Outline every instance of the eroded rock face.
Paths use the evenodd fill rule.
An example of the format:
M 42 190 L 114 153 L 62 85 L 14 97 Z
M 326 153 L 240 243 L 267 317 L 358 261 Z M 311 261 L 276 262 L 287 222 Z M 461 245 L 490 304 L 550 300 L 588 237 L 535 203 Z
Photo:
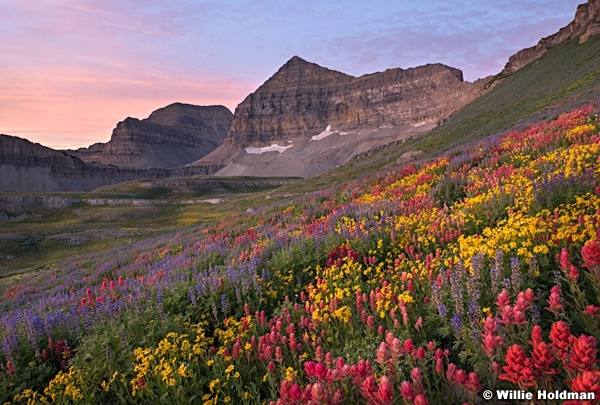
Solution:
M 0 135 L 0 191 L 39 192 L 68 191 L 89 191 L 102 186 L 139 179 L 154 179 L 212 174 L 222 167 L 209 165 L 189 167 L 166 168 L 125 168 L 94 163 L 88 163 L 64 151 L 57 151 L 18 137 L 4 135 Z
M 589 0 L 589 2 L 584 4 L 579 5 L 575 14 L 574 20 L 566 26 L 562 28 L 556 33 L 540 40 L 535 46 L 524 49 L 511 56 L 502 73 L 509 74 L 514 72 L 542 56 L 547 50 L 568 40 L 579 37 L 579 42 L 583 43 L 592 36 L 600 33 L 600 0 Z
M 146 119 L 127 118 L 123 121 L 118 123 L 109 142 L 95 144 L 88 147 L 68 152 L 86 162 L 95 162 L 125 167 L 145 168 L 149 167 L 166 168 L 186 165 L 206 155 L 222 144 L 231 124 L 234 115 L 224 106 L 198 106 L 176 103 L 155 111 Z
M 268 146 L 275 142 L 279 144 L 309 139 L 320 133 L 329 125 L 336 131 L 352 131 L 402 125 L 412 126 L 438 123 L 473 99 L 481 88 L 480 84 L 463 82 L 462 71 L 436 63 L 409 69 L 390 69 L 383 72 L 356 77 L 328 69 L 294 56 L 260 87 L 246 98 L 236 109 L 232 125 L 225 141 L 226 146 L 238 148 L 249 146 Z
M 224 144 L 194 164 L 223 166 L 216 176 L 281 176 L 312 177 L 385 145 L 397 144 L 428 132 L 483 92 L 486 79 L 474 83 L 464 82 L 461 71 L 441 64 L 433 64 L 407 69 L 396 68 L 377 73 L 355 77 L 328 69 L 294 56 L 270 78 L 236 108 L 232 125 Z

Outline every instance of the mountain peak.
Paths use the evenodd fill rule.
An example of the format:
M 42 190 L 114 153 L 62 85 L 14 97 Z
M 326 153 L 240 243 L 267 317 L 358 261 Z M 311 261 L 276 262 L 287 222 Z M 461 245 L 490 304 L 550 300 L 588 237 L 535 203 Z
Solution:
M 281 67 L 279 71 L 304 71 L 309 70 L 324 71 L 333 71 L 329 69 L 312 62 L 310 62 L 296 55 L 291 58 Z M 341 72 L 335 72 L 341 74 Z
M 264 85 L 268 86 L 275 84 L 278 86 L 284 83 L 290 84 L 292 81 L 302 85 L 309 83 L 315 84 L 336 81 L 347 81 L 353 79 L 353 76 L 321 66 L 315 63 L 307 61 L 296 55 L 289 59 Z
M 95 162 L 125 167 L 134 167 L 139 168 L 154 167 L 165 168 L 185 165 L 196 160 L 212 151 L 222 143 L 233 118 L 233 114 L 225 106 L 199 106 L 182 103 L 173 103 L 151 113 L 149 117 L 141 120 L 129 117 L 118 123 L 112 134 L 110 141 L 104 144 L 96 144 L 89 148 L 81 148 L 71 153 L 86 162 Z
M 287 61 L 286 64 L 305 63 L 311 63 L 296 55 L 295 55 Z

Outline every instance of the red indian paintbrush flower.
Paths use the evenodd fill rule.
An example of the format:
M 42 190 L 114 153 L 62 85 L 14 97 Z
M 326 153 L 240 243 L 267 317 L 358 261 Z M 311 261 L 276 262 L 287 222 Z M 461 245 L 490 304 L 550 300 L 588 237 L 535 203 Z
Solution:
M 485 321 L 484 324 L 484 331 L 487 333 L 491 334 L 495 334 L 497 330 L 496 321 L 494 317 L 488 316 Z
M 403 381 L 400 385 L 400 390 L 401 394 L 405 401 L 409 402 L 414 400 L 416 394 L 414 388 L 411 383 L 407 381 Z
M 581 253 L 583 261 L 582 267 L 592 267 L 600 264 L 600 243 L 595 240 L 590 240 L 585 244 L 581 250 Z
M 596 339 L 592 336 L 582 335 L 574 341 L 570 354 L 569 361 L 565 366 L 566 369 L 574 371 L 591 371 L 594 365 L 597 361 L 597 354 Z
M 571 344 L 573 339 L 568 326 L 564 321 L 558 321 L 552 325 L 550 334 L 551 346 L 555 351 L 554 355 L 558 360 L 562 360 L 566 358 Z
M 535 373 L 537 377 L 541 377 L 545 375 L 553 375 L 557 373 L 557 371 L 551 367 L 552 363 L 556 360 L 552 352 L 552 348 L 546 343 L 542 341 L 533 341 L 532 361 Z
M 569 256 L 567 249 L 563 247 L 559 255 L 558 254 L 556 258 L 559 260 L 559 265 L 561 270 L 566 273 L 570 267 L 571 265 L 570 259 Z
M 414 405 L 427 405 L 429 404 L 428 401 L 423 394 L 418 394 L 415 398 L 413 404 Z
M 531 366 L 531 359 L 527 358 L 524 351 L 520 345 L 514 344 L 508 349 L 505 360 L 507 365 L 502 368 L 506 372 L 498 376 L 501 379 L 512 382 L 522 388 L 533 386 L 535 380 Z
M 462 369 L 457 369 L 455 373 L 454 378 L 457 383 L 464 386 L 467 380 L 467 373 Z
M 493 356 L 495 352 L 497 347 L 501 346 L 503 343 L 503 339 L 499 336 L 495 336 L 489 333 L 483 335 L 482 346 L 484 351 L 487 356 Z
M 425 347 L 419 347 L 415 352 L 414 354 L 417 359 L 420 360 L 424 360 L 426 356 L 426 352 L 424 348 Z
M 594 393 L 596 399 L 600 398 L 600 372 L 596 370 L 594 371 L 585 371 L 577 375 L 571 382 L 571 388 L 573 392 L 577 392 Z M 564 404 L 577 404 L 580 402 L 574 401 L 569 401 Z
M 423 383 L 422 385 L 423 377 L 421 370 L 418 367 L 414 367 L 411 371 L 410 375 L 416 391 L 418 392 L 422 392 L 423 388 Z
M 581 312 L 592 317 L 597 317 L 600 311 L 600 308 L 596 306 L 592 305 L 587 305 L 586 308 Z
M 531 336 L 533 341 L 529 342 L 533 345 L 536 343 L 543 341 L 542 330 L 540 326 L 539 325 L 535 325 L 532 330 Z
M 551 289 L 550 295 L 547 301 L 547 303 L 550 305 L 546 308 L 550 311 L 556 314 L 559 310 L 563 308 L 563 306 L 561 302 L 561 292 L 559 287 L 555 285 Z
M 510 305 L 510 298 L 509 294 L 507 290 L 502 290 L 498 295 L 495 303 L 497 307 L 501 309 L 503 307 L 507 305 Z
M 476 372 L 471 372 L 468 374 L 468 378 L 465 384 L 465 386 L 469 392 L 473 393 L 477 393 L 479 391 L 483 388 L 481 384 L 480 383 L 480 379 L 477 374 Z
M 447 367 L 446 374 L 446 379 L 451 383 L 455 382 L 455 373 L 457 369 L 457 366 L 453 363 L 449 363 Z
M 390 382 L 388 377 L 384 375 L 381 378 L 376 395 L 376 397 L 381 404 L 391 404 L 393 401 L 393 388 Z
M 367 376 L 362 383 L 361 390 L 362 395 L 367 399 L 370 400 L 374 399 L 377 391 L 377 386 L 376 388 L 375 380 L 373 376 Z

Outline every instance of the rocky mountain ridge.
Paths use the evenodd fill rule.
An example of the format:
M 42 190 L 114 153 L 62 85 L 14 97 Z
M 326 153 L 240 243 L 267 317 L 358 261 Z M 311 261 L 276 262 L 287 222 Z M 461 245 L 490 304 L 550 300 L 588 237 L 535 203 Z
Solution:
M 294 56 L 260 87 L 237 106 L 231 128 L 223 145 L 194 164 L 226 166 L 216 175 L 291 176 L 310 177 L 347 162 L 359 154 L 388 143 L 399 142 L 429 131 L 484 91 L 485 80 L 474 83 L 465 82 L 461 71 L 441 64 L 431 64 L 408 69 L 396 68 L 357 77 L 334 71 Z
M 106 143 L 96 143 L 87 148 L 66 151 L 86 162 L 93 162 L 123 167 L 146 168 L 150 167 L 167 168 L 186 165 L 204 156 L 222 144 L 231 124 L 234 115 L 224 106 L 198 106 L 180 103 L 175 103 L 150 113 L 149 117 L 141 120 L 129 117 L 118 123 L 112 134 L 110 141 Z
M 237 106 L 231 128 L 225 140 L 225 145 L 238 147 L 255 146 L 267 146 L 272 142 L 290 142 L 309 139 L 325 130 L 329 125 L 336 131 L 352 131 L 377 128 L 381 126 L 436 124 L 471 100 L 480 91 L 480 86 L 463 81 L 462 71 L 439 64 L 433 64 L 407 69 L 397 68 L 356 77 L 322 67 L 294 56 L 260 87 Z
M 216 171 L 219 167 L 204 166 L 186 167 L 181 167 L 169 169 L 161 168 L 123 168 L 112 165 L 85 162 L 78 158 L 64 151 L 57 151 L 18 137 L 6 135 L 0 135 L 0 190 L 5 191 L 36 192 L 75 191 L 89 191 L 102 186 L 133 180 L 145 178 L 152 179 L 198 175 L 206 175 Z
M 157 110 L 144 120 L 129 118 L 117 124 L 110 141 L 74 151 L 54 151 L 15 137 L 0 136 L 0 190 L 39 191 L 83 191 L 128 180 L 147 178 L 151 179 L 200 174 L 266 176 L 290 176 L 311 177 L 352 160 L 420 136 L 443 123 L 456 112 L 501 82 L 505 75 L 509 75 L 543 56 L 546 51 L 567 41 L 579 39 L 580 44 L 600 33 L 600 0 L 590 0 L 578 7 L 573 21 L 553 35 L 543 39 L 535 46 L 518 52 L 510 58 L 504 70 L 492 82 L 487 78 L 471 83 L 464 81 L 460 70 L 439 64 L 432 64 L 406 69 L 396 68 L 357 77 L 323 67 L 294 56 L 262 85 L 239 104 L 234 115 L 223 106 L 201 107 L 178 103 Z
M 515 72 L 524 66 L 538 59 L 549 49 L 568 40 L 579 37 L 579 43 L 585 42 L 592 36 L 600 33 L 600 0 L 589 0 L 588 2 L 578 6 L 573 21 L 566 26 L 562 28 L 556 33 L 540 40 L 535 46 L 521 50 L 509 58 L 509 60 L 501 73 L 508 74 Z

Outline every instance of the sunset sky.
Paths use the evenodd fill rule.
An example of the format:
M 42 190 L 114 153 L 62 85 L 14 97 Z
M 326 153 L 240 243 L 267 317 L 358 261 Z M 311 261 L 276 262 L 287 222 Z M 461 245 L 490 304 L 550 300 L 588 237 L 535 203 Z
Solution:
M 357 76 L 396 67 L 406 68 L 439 62 L 461 69 L 469 82 L 499 72 L 512 54 L 555 32 L 572 20 L 577 6 L 585 0 L 409 1 L 382 0 L 362 1 L 288 1 L 60 0 L 0 0 L 0 133 L 23 137 L 53 148 L 73 148 L 108 141 L 115 124 L 127 117 L 145 118 L 154 110 L 176 101 L 201 105 L 222 104 L 232 109 L 294 55 L 323 66 Z

